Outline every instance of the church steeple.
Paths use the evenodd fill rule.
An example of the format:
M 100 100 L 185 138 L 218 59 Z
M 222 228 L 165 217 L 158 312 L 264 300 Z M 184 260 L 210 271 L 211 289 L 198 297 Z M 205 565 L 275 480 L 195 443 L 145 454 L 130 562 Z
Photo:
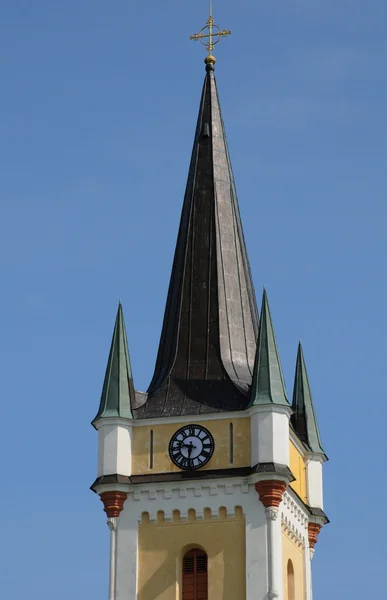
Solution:
M 266 292 L 263 296 L 260 324 L 243 234 L 234 182 L 214 74 L 215 59 L 212 52 L 217 41 L 230 32 L 214 25 L 211 8 L 205 27 L 192 37 L 207 46 L 206 70 L 155 371 L 147 393 L 134 392 L 121 304 L 119 306 L 99 410 L 93 423 L 98 431 L 98 475 L 92 486 L 103 502 L 110 532 L 109 600 L 147 600 L 184 598 L 191 600 L 212 598 L 253 600 L 294 598 L 306 600 L 312 597 L 311 559 L 319 530 L 328 521 L 323 509 L 322 465 L 325 459 L 319 440 L 301 349 L 298 357 L 294 403 L 296 432 L 288 427 L 292 408 L 288 402 Z
M 248 394 L 252 379 L 258 324 L 256 302 L 242 229 L 235 187 L 214 73 L 215 58 L 210 55 L 206 58 L 206 71 L 181 219 L 154 376 L 150 384 L 146 403 L 135 415 L 140 418 L 194 414 L 245 409 L 248 403 Z

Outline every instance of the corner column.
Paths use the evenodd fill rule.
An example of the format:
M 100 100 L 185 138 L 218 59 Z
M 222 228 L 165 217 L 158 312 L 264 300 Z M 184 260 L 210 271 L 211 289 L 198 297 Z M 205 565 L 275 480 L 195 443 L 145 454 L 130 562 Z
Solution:
M 282 551 L 281 524 L 278 518 L 278 509 L 281 502 L 283 494 L 286 489 L 286 484 L 284 481 L 272 480 L 266 480 L 255 483 L 255 488 L 258 494 L 260 500 L 265 507 L 267 522 L 267 546 L 268 568 L 268 593 L 267 598 L 271 600 L 282 598 L 283 593 L 282 576 Z
M 100 498 L 104 505 L 104 511 L 106 512 L 108 519 L 107 523 L 110 531 L 110 553 L 109 576 L 109 600 L 116 600 L 116 580 L 117 558 L 117 531 L 118 519 L 123 508 L 125 500 L 127 499 L 127 492 L 112 491 L 110 492 L 105 492 L 100 495 Z
M 312 566 L 311 562 L 314 555 L 315 547 L 317 539 L 322 527 L 322 525 L 315 523 L 310 522 L 308 525 L 308 534 L 309 550 L 309 554 L 310 555 L 306 554 L 307 567 L 307 600 L 312 600 L 313 595 L 312 574 Z

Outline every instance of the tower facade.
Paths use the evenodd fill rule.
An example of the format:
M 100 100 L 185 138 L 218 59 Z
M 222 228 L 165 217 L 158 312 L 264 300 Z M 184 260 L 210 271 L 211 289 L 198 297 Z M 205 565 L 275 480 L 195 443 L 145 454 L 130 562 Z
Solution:
M 102 499 L 110 531 L 110 569 L 109 600 L 312 600 L 311 562 L 318 533 L 328 519 L 323 511 L 322 465 L 327 458 L 322 448 L 301 345 L 298 350 L 292 404 L 287 398 L 266 290 L 258 314 L 214 73 L 215 58 L 207 56 L 206 71 L 155 371 L 146 394 L 134 389 L 122 308 L 119 304 L 99 409 L 93 423 L 98 432 L 98 473 L 92 488 Z

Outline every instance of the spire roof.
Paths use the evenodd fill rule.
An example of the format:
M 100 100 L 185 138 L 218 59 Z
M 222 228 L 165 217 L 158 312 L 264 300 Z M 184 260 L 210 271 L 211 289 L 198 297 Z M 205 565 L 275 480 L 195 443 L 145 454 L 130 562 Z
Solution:
M 254 362 L 258 319 L 255 297 L 242 229 L 236 193 L 214 74 L 214 63 L 206 60 L 206 71 L 184 201 L 154 376 L 149 386 L 147 403 L 136 414 L 140 418 L 246 409 Z
M 291 418 L 291 422 L 299 438 L 309 447 L 312 452 L 325 455 L 321 442 L 317 421 L 308 378 L 302 347 L 299 341 L 296 366 L 292 406 L 294 412 Z
M 134 391 L 127 339 L 122 306 L 120 301 L 118 308 L 109 355 L 98 413 L 93 421 L 93 423 L 102 418 L 111 417 L 116 417 L 133 418 L 131 405 L 134 400 Z
M 255 363 L 251 394 L 250 406 L 268 404 L 275 404 L 289 406 L 286 394 L 284 380 L 278 351 L 270 311 L 266 290 L 264 290 L 263 294 Z

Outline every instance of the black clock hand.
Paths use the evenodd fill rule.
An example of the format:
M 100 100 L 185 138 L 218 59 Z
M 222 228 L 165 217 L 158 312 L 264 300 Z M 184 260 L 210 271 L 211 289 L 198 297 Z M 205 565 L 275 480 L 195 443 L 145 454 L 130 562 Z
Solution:
M 196 446 L 191 442 L 187 445 L 186 445 L 188 449 L 188 458 L 190 459 L 192 452 L 193 449 L 196 449 Z

